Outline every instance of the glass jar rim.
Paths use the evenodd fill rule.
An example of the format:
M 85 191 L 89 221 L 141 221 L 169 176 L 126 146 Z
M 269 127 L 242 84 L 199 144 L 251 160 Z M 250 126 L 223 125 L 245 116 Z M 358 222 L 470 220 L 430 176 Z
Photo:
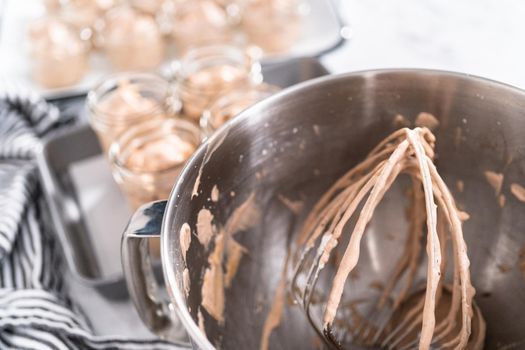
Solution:
M 163 104 L 170 97 L 171 91 L 171 84 L 158 75 L 147 73 L 129 71 L 114 73 L 108 75 L 96 84 L 88 93 L 86 98 L 88 110 L 91 112 L 89 116 L 90 119 L 106 126 L 112 126 L 120 123 L 111 122 L 112 118 L 99 117 L 104 115 L 112 117 L 118 117 L 114 112 L 99 109 L 99 104 L 102 100 L 106 92 L 118 88 L 120 81 L 148 81 L 154 83 L 156 88 L 164 88 L 160 102 L 152 108 L 148 110 L 129 114 L 126 118 L 126 122 L 133 122 L 145 116 L 162 112 L 164 108 Z
M 187 131 L 194 136 L 196 141 L 194 144 L 195 150 L 199 147 L 202 137 L 200 129 L 192 123 L 186 120 L 178 118 L 168 118 L 170 119 L 155 120 L 151 120 L 134 125 L 119 136 L 116 140 L 112 142 L 109 148 L 108 154 L 109 162 L 120 172 L 128 176 L 147 175 L 168 173 L 180 167 L 183 163 L 167 167 L 160 170 L 151 171 L 147 170 L 143 171 L 127 167 L 121 157 L 122 153 L 125 148 L 121 143 L 125 142 L 127 144 L 132 143 L 136 136 L 144 132 L 144 130 L 149 130 L 162 133 L 168 128 L 173 128 L 179 130 Z M 168 133 L 164 133 L 166 136 Z
M 217 127 L 213 122 L 214 116 L 222 109 L 227 108 L 244 98 L 249 98 L 251 103 L 245 108 L 243 110 L 263 99 L 281 90 L 281 88 L 277 86 L 265 83 L 261 83 L 248 90 L 244 89 L 237 89 L 226 95 L 219 98 L 208 108 L 202 114 L 200 121 L 200 126 L 207 133 L 211 133 L 223 125 Z
M 247 51 L 236 45 L 222 44 L 214 44 L 204 46 L 191 48 L 178 62 L 179 66 L 175 79 L 179 85 L 192 90 L 191 84 L 187 84 L 187 78 L 197 70 L 190 69 L 186 69 L 187 66 L 194 65 L 198 65 L 199 61 L 210 60 L 220 58 L 229 58 L 236 61 L 238 65 L 244 68 L 249 76 L 260 70 L 257 68 L 259 65 L 258 61 L 253 59 Z

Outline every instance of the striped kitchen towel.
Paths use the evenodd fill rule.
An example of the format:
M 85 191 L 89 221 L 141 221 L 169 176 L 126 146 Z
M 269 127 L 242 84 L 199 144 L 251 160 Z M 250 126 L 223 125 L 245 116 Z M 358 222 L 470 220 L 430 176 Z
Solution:
M 60 250 L 47 222 L 47 210 L 41 191 L 34 158 L 41 149 L 41 139 L 72 121 L 73 117 L 60 113 L 58 109 L 34 94 L 4 86 L 0 90 L 0 349 L 41 349 L 45 350 L 70 349 L 182 349 L 177 345 L 159 340 L 143 340 L 120 337 L 97 336 L 92 333 L 81 312 L 68 298 L 62 277 L 64 273 Z

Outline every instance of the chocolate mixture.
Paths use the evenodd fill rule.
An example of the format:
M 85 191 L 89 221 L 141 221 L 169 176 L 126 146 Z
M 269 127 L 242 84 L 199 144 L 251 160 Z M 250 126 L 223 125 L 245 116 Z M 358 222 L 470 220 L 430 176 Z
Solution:
M 329 337 L 334 337 L 333 329 L 338 326 L 336 316 L 340 308 L 345 307 L 341 303 L 347 279 L 358 263 L 360 254 L 360 244 L 366 228 L 383 196 L 400 174 L 407 174 L 412 180 L 412 205 L 410 211 L 410 227 L 404 250 L 383 290 L 377 306 L 378 311 L 385 308 L 388 300 L 393 300 L 391 319 L 402 312 L 403 316 L 401 324 L 397 326 L 368 327 L 367 336 L 355 335 L 353 341 L 364 345 L 399 348 L 406 344 L 419 343 L 419 349 L 430 349 L 431 344 L 439 344 L 440 348 L 469 349 L 480 349 L 485 335 L 485 325 L 479 309 L 473 303 L 474 289 L 470 281 L 469 262 L 466 246 L 463 237 L 461 221 L 468 219 L 468 215 L 457 208 L 449 190 L 439 175 L 433 163 L 435 137 L 428 128 L 404 129 L 395 132 L 379 144 L 362 163 L 352 169 L 335 183 L 315 206 L 307 219 L 297 242 L 299 247 L 304 247 L 305 255 L 309 252 L 317 253 L 314 260 L 314 269 L 304 264 L 304 258 L 299 258 L 299 273 L 315 275 L 315 279 L 329 261 L 342 235 L 351 234 L 343 256 L 336 266 L 335 275 L 330 286 L 323 317 L 323 333 Z M 426 251 L 428 258 L 425 294 L 414 303 L 415 276 L 420 263 L 421 235 L 426 225 L 428 231 Z M 442 278 L 447 265 L 446 248 L 448 241 L 452 241 L 454 274 L 446 316 L 436 317 L 437 310 L 441 308 L 447 286 Z M 351 232 L 343 230 L 354 216 L 356 221 Z M 472 332 L 472 323 L 477 325 L 476 332 Z M 401 280 L 405 281 L 404 287 L 399 285 Z M 356 213 L 361 203 L 363 208 Z M 412 305 L 407 307 L 409 299 Z M 418 336 L 417 327 L 421 330 Z

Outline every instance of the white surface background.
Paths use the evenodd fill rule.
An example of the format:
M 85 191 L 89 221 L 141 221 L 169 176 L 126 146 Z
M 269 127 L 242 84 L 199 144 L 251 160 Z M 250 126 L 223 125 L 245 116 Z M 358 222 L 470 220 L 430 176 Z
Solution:
M 323 61 L 332 72 L 341 72 L 374 68 L 398 67 L 431 68 L 458 71 L 483 76 L 525 88 L 525 0 L 465 0 L 461 1 L 445 0 L 341 0 L 341 14 L 351 26 L 353 30 L 353 39 L 340 50 L 327 56 Z

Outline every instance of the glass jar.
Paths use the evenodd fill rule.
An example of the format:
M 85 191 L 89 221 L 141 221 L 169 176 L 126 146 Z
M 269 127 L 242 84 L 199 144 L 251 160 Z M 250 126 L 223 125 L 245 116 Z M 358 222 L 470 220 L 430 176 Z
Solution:
M 150 70 L 157 67 L 164 60 L 165 45 L 163 37 L 159 27 L 157 23 L 153 17 L 147 14 L 141 13 L 128 6 L 120 6 L 108 12 L 105 17 L 105 26 L 102 32 L 101 37 L 106 54 L 114 67 L 119 70 Z
M 67 86 L 76 83 L 83 77 L 86 72 L 88 67 L 89 52 L 89 46 L 87 42 L 81 40 L 76 30 L 63 21 L 56 17 L 52 16 L 42 18 L 32 23 L 29 28 L 30 51 L 33 79 L 43 86 L 50 88 L 55 88 Z
M 216 100 L 209 109 L 205 110 L 200 121 L 200 125 L 205 135 L 209 136 L 218 128 L 241 112 L 257 102 L 262 100 L 270 96 L 280 90 L 279 87 L 267 84 L 261 84 L 250 89 L 237 90 Z
M 87 102 L 90 124 L 97 134 L 103 150 L 107 152 L 109 146 L 120 134 L 131 126 L 145 121 L 165 119 L 175 116 L 176 108 L 173 103 L 174 99 L 169 83 L 156 75 L 143 73 L 118 73 L 108 77 L 87 94 Z
M 93 0 L 100 11 L 101 12 L 105 12 L 116 6 L 117 6 L 123 3 L 126 0 Z
M 217 98 L 237 89 L 250 88 L 262 81 L 261 68 L 257 60 L 238 47 L 226 45 L 218 45 L 192 49 L 182 58 L 176 76 L 179 96 L 182 103 L 182 114 L 192 120 L 197 122 L 205 111 Z
M 103 14 L 109 8 L 106 6 L 113 6 L 116 0 L 71 0 L 63 2 L 60 11 L 60 17 L 78 31 L 83 40 L 90 40 L 92 47 L 98 48 L 98 40 L 97 35 L 100 34 L 96 31 L 103 26 Z
M 112 168 L 114 178 L 125 194 L 132 208 L 136 209 L 142 204 L 156 200 L 167 199 L 176 180 L 186 161 L 194 152 L 199 145 L 201 140 L 200 130 L 193 123 L 180 119 L 168 119 L 145 122 L 135 125 L 121 135 L 111 146 L 109 152 L 109 158 Z
M 161 8 L 163 4 L 164 0 L 129 0 L 130 4 L 135 8 L 140 11 L 153 15 L 157 14 L 157 13 Z
M 232 29 L 230 17 L 226 10 L 216 2 L 212 0 L 200 0 L 198 1 L 184 1 L 175 3 L 174 8 L 172 34 L 179 55 L 183 55 L 191 48 L 214 44 L 221 44 L 234 41 L 234 33 Z
M 43 3 L 47 13 L 55 13 L 60 10 L 61 6 L 61 1 L 59 0 L 42 0 Z
M 101 14 L 100 9 L 95 1 L 89 0 L 71 0 L 64 3 L 61 8 L 60 15 L 65 21 L 80 31 L 92 28 L 94 24 L 97 19 Z
M 258 46 L 267 53 L 277 53 L 286 51 L 292 46 L 299 36 L 301 28 L 301 22 L 300 1 L 296 0 L 249 0 L 245 5 L 242 12 L 242 19 L 241 26 L 250 43 Z

